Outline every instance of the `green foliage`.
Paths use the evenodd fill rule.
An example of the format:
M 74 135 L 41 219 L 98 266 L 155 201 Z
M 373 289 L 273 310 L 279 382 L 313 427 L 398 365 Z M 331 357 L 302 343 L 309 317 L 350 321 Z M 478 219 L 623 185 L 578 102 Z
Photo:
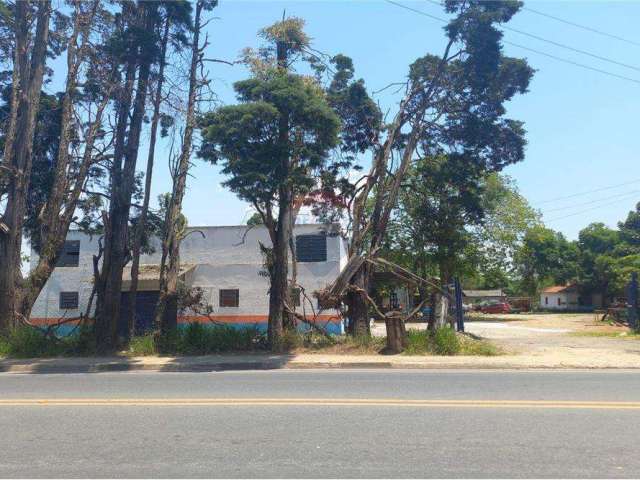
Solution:
M 156 354 L 156 348 L 154 336 L 153 334 L 149 334 L 145 335 L 139 336 L 134 337 L 130 340 L 128 349 L 128 353 L 134 356 L 148 356 Z
M 253 78 L 234 84 L 241 104 L 222 107 L 206 115 L 202 120 L 204 144 L 198 154 L 213 163 L 223 163 L 222 173 L 230 177 L 224 184 L 242 199 L 262 206 L 274 201 L 279 185 L 283 182 L 291 186 L 295 194 L 307 193 L 314 185 L 314 176 L 324 164 L 330 149 L 336 145 L 339 121 L 317 86 L 298 75 L 275 72 L 267 78 Z M 280 136 L 280 121 L 285 112 L 289 119 L 289 137 L 283 142 Z M 282 169 L 282 157 L 295 160 L 290 169 Z
M 215 325 L 211 326 L 198 323 L 192 323 L 187 326 L 179 330 L 177 344 L 177 352 L 181 354 L 190 355 L 202 355 L 214 353 L 237 351 L 249 351 L 264 348 L 265 343 L 264 334 L 254 328 L 243 328 L 239 329 L 224 325 Z
M 537 225 L 527 231 L 524 237 L 522 245 L 515 255 L 515 260 L 521 279 L 521 290 L 531 296 L 536 296 L 542 286 L 550 284 L 564 284 L 576 278 L 576 270 L 579 252 L 575 243 L 568 242 L 563 235 L 541 225 Z
M 95 343 L 91 329 L 86 327 L 81 327 L 72 335 L 59 338 L 55 336 L 45 335 L 43 331 L 29 326 L 22 326 L 12 330 L 7 337 L 0 339 L 0 355 L 3 355 L 20 358 L 66 356 L 80 356 L 93 355 L 95 352 L 94 347 Z
M 439 329 L 435 333 L 424 330 L 410 329 L 407 330 L 408 344 L 403 354 L 412 355 L 426 355 L 430 354 L 441 355 L 493 356 L 501 354 L 499 349 L 489 341 L 478 339 L 456 334 L 450 327 L 446 326 Z
M 510 252 L 503 253 L 504 247 L 512 247 L 513 239 L 497 236 L 501 221 L 513 221 L 515 216 L 522 215 L 512 227 L 515 236 L 521 236 L 521 225 L 529 222 L 534 215 L 509 184 L 500 192 L 495 184 L 501 180 L 496 174 L 509 165 L 522 161 L 524 157 L 525 131 L 522 122 L 507 118 L 505 105 L 515 96 L 526 92 L 534 71 L 525 60 L 503 56 L 501 48 L 501 34 L 499 24 L 509 21 L 522 5 L 518 2 L 491 2 L 451 0 L 445 3 L 445 9 L 455 16 L 445 29 L 454 46 L 462 45 L 463 55 L 447 62 L 434 55 L 425 55 L 410 65 L 409 80 L 416 90 L 410 99 L 409 111 L 418 111 L 426 105 L 430 116 L 440 120 L 426 121 L 417 150 L 417 160 L 403 185 L 406 189 L 400 194 L 399 227 L 392 234 L 390 249 L 404 259 L 405 265 L 421 275 L 436 271 L 443 282 L 449 282 L 454 275 L 474 275 L 479 265 L 488 263 L 487 256 L 492 264 L 488 271 L 493 281 L 499 281 L 500 262 L 506 262 Z M 498 195 L 512 199 L 512 208 L 521 210 L 509 217 L 498 214 L 498 206 L 504 204 L 493 200 Z M 496 213 L 492 229 L 477 235 L 491 209 Z M 489 239 L 494 241 L 494 251 L 486 252 L 484 242 Z M 434 97 L 443 99 L 434 103 Z
M 54 356 L 58 355 L 58 346 L 50 340 L 46 338 L 40 330 L 25 326 L 14 329 L 10 332 L 7 340 L 8 346 L 8 354 L 13 357 L 21 358 Z
M 434 353 L 438 355 L 457 355 L 460 351 L 460 343 L 456 332 L 448 326 L 444 326 L 437 329 L 431 337 L 431 348 Z
M 638 203 L 635 208 L 635 209 L 629 212 L 627 217 L 624 222 L 619 222 L 618 225 L 621 240 L 625 243 L 632 252 L 636 253 L 640 253 L 640 203 Z

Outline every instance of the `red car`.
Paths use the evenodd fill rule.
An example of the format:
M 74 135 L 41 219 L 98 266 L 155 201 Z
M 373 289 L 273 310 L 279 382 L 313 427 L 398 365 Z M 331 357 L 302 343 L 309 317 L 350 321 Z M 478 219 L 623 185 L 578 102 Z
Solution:
M 497 302 L 499 303 L 494 303 L 482 306 L 480 310 L 482 313 L 489 314 L 496 314 L 511 313 L 511 306 L 506 302 Z

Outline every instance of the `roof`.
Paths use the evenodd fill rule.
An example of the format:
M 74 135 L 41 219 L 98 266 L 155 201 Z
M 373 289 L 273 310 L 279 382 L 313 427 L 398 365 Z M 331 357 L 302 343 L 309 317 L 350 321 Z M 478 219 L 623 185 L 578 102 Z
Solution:
M 489 290 L 467 290 L 463 290 L 463 296 L 471 298 L 494 297 L 501 297 L 505 296 L 501 289 Z
M 576 285 L 561 285 L 557 286 L 551 286 L 546 288 L 542 290 L 542 293 L 561 293 L 567 291 L 573 291 L 576 289 Z
M 159 290 L 160 266 L 159 264 L 142 264 L 139 266 L 138 285 L 138 290 L 140 291 Z M 122 291 L 129 291 L 131 284 L 131 267 L 129 266 L 124 268 L 122 282 Z M 179 272 L 178 276 L 183 278 L 194 270 L 197 264 L 180 264 Z

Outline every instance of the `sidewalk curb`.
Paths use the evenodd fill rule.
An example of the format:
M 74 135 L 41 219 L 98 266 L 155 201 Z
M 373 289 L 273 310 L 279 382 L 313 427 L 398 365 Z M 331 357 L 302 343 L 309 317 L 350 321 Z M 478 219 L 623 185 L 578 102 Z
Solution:
M 472 363 L 441 362 L 435 363 L 418 362 L 364 361 L 360 362 L 356 361 L 333 362 L 327 361 L 284 361 L 279 360 L 233 361 L 190 361 L 184 362 L 173 360 L 166 363 L 133 363 L 125 361 L 108 361 L 74 363 L 69 362 L 61 363 L 52 362 L 48 363 L 20 363 L 12 364 L 0 361 L 0 373 L 9 374 L 51 374 L 94 373 L 141 371 L 146 372 L 213 372 L 246 370 L 327 369 L 390 369 L 429 370 L 550 370 L 640 370 L 640 367 L 631 368 L 627 366 L 614 367 L 610 366 L 560 365 L 529 365 L 514 363 L 497 364 L 480 362 Z

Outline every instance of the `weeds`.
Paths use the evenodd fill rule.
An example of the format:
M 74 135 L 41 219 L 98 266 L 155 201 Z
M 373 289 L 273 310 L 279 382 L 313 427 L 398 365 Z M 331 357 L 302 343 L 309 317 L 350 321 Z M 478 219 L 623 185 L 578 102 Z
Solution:
M 69 356 L 90 355 L 95 353 L 95 343 L 91 330 L 87 327 L 81 327 L 77 332 L 72 335 L 60 338 L 45 335 L 41 330 L 26 326 L 22 326 L 12 330 L 7 337 L 0 339 L 0 356 L 9 356 L 19 358 L 65 356 Z
M 570 334 L 574 336 L 591 337 L 596 337 L 619 338 L 632 340 L 636 340 L 640 339 L 640 333 L 631 331 L 577 331 Z
M 502 352 L 494 345 L 486 340 L 481 340 L 458 334 L 448 326 L 439 329 L 434 333 L 429 332 L 422 330 L 411 329 L 407 331 L 408 339 L 408 344 L 404 353 L 408 355 L 462 355 L 485 356 L 493 356 L 498 355 Z
M 156 354 L 156 348 L 153 334 L 145 334 L 147 335 L 137 336 L 132 338 L 129 344 L 128 353 L 134 356 L 148 356 Z

